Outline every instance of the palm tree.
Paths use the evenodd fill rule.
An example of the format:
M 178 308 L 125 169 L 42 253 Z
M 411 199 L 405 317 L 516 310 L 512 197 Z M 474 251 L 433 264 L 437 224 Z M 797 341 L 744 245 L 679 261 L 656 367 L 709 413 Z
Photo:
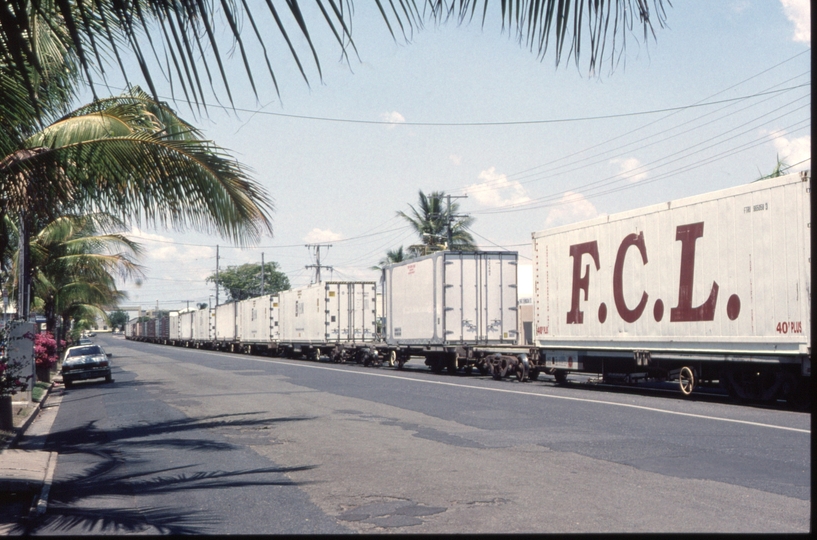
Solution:
M 268 216 L 273 206 L 262 187 L 250 179 L 247 171 L 223 149 L 203 138 L 196 129 L 176 115 L 167 105 L 156 102 L 138 87 L 118 97 L 97 100 L 56 119 L 21 142 L 16 149 L 0 160 L 0 209 L 9 214 L 31 213 L 50 220 L 66 212 L 77 213 L 99 211 L 114 212 L 122 219 L 214 230 L 240 244 L 259 237 L 262 231 L 272 232 Z
M 267 74 L 277 90 L 278 84 L 269 47 L 271 32 L 284 38 L 304 80 L 308 80 L 304 65 L 294 43 L 303 38 L 320 77 L 321 66 L 310 34 L 315 26 L 296 0 L 287 1 L 285 9 L 268 0 L 266 10 L 258 4 L 251 9 L 247 2 L 196 0 L 6 0 L 0 10 L 0 64 L 22 76 L 23 89 L 31 106 L 36 109 L 38 80 L 48 69 L 30 36 L 37 30 L 37 20 L 56 33 L 59 28 L 63 46 L 75 52 L 76 64 L 92 90 L 97 82 L 107 80 L 102 58 L 115 59 L 127 82 L 134 78 L 126 72 L 124 59 L 129 53 L 135 57 L 146 85 L 157 99 L 153 78 L 157 73 L 147 59 L 163 59 L 157 70 L 187 99 L 204 106 L 204 85 L 223 85 L 227 98 L 232 102 L 231 85 L 224 67 L 224 50 L 238 50 L 251 88 L 256 91 L 255 71 L 250 67 L 261 63 L 246 51 L 250 44 L 262 52 Z M 647 0 L 618 0 L 607 2 L 534 0 L 504 1 L 499 3 L 502 30 L 514 33 L 517 40 L 543 59 L 552 44 L 557 65 L 565 55 L 578 63 L 580 51 L 589 55 L 589 72 L 596 72 L 606 57 L 613 67 L 619 60 L 628 36 L 636 27 L 654 36 L 653 21 L 663 28 L 666 17 L 662 0 L 653 0 L 653 13 Z M 483 26 L 488 19 L 489 0 L 479 6 L 478 0 L 388 1 L 376 0 L 376 5 L 391 35 L 407 40 L 427 22 L 437 23 L 455 20 L 459 25 L 481 17 Z M 356 50 L 352 37 L 354 0 L 313 0 L 326 31 L 332 33 L 343 57 Z M 232 41 L 227 47 L 215 37 L 225 31 Z M 246 40 L 241 29 L 251 29 L 253 36 Z
M 0 216 L 15 216 L 19 223 L 18 233 L 27 238 L 32 230 L 62 215 L 101 212 L 115 213 L 123 222 L 142 222 L 217 232 L 240 245 L 255 241 L 263 231 L 271 232 L 269 217 L 273 205 L 264 189 L 250 179 L 247 171 L 223 149 L 203 138 L 197 130 L 180 118 L 167 105 L 156 102 L 140 89 L 136 88 L 120 96 L 96 101 L 60 117 L 20 142 L 11 153 L 0 159 Z M 10 237 L 0 236 L 0 252 L 9 250 Z M 28 254 L 21 254 L 23 269 L 29 269 Z M 27 302 L 20 298 L 22 313 L 27 313 Z
M 74 215 L 62 216 L 49 223 L 30 239 L 30 246 L 33 271 L 32 287 L 35 299 L 35 307 L 45 315 L 47 330 L 53 332 L 60 318 L 65 326 L 79 308 L 107 318 L 106 311 L 125 298 L 125 294 L 117 290 L 115 279 L 117 274 L 124 279 L 141 276 L 141 269 L 133 259 L 141 254 L 141 246 L 116 231 L 125 227 L 122 221 L 108 214 L 98 213 L 80 216 Z M 15 258 L 15 264 L 20 264 L 19 252 Z
M 386 266 L 404 261 L 407 258 L 402 245 L 399 248 L 387 251 L 386 256 L 379 261 L 378 265 L 371 267 L 372 270 L 382 271 Z
M 476 248 L 473 238 L 467 229 L 475 220 L 471 217 L 454 217 L 459 209 L 459 203 L 450 203 L 450 206 L 444 203 L 445 193 L 441 191 L 432 192 L 427 196 L 420 189 L 418 209 L 411 205 L 411 215 L 399 210 L 396 214 L 405 219 L 419 236 L 422 243 L 409 246 L 408 251 L 411 256 L 415 257 L 446 249 L 451 250 L 472 250 Z M 450 225 L 450 245 L 449 242 L 449 223 Z

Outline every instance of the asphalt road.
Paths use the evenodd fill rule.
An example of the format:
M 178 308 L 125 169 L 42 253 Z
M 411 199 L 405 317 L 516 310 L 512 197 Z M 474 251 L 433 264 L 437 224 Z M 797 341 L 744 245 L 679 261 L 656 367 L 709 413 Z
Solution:
M 391 532 L 404 533 L 641 532 L 809 532 L 811 521 L 811 414 L 740 406 L 714 400 L 690 401 L 678 398 L 559 387 L 546 382 L 493 381 L 489 378 L 435 375 L 420 369 L 406 371 L 249 356 L 137 343 L 102 335 L 97 339 L 113 355 L 115 383 L 88 381 L 66 390 L 45 448 L 60 452 L 48 509 L 34 534 L 141 533 L 196 533 L 207 534 Z

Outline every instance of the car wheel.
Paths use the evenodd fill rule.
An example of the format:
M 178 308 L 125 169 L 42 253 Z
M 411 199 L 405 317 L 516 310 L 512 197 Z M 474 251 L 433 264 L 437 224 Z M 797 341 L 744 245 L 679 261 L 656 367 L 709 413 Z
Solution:
M 112 383 L 113 381 L 112 376 L 110 373 L 106 375 L 105 379 L 106 383 Z
M 72 382 L 70 379 L 64 379 L 64 384 L 65 388 L 67 388 L 71 387 L 73 383 Z

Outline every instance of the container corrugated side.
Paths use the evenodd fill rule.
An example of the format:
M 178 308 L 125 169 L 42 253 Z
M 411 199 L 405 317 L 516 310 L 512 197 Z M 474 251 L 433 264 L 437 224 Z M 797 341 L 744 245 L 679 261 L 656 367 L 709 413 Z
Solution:
M 517 269 L 518 255 L 514 252 L 455 252 L 443 251 L 387 267 L 385 271 L 386 341 L 392 345 L 460 345 L 464 346 L 491 345 L 513 345 L 518 342 L 517 285 Z
M 278 322 L 276 316 L 279 297 L 271 295 L 265 295 L 244 300 L 239 303 L 239 316 L 240 338 L 243 343 L 270 343 L 277 340 Z
M 233 341 L 237 339 L 237 302 L 231 302 L 219 305 L 215 309 L 215 339 L 218 341 Z

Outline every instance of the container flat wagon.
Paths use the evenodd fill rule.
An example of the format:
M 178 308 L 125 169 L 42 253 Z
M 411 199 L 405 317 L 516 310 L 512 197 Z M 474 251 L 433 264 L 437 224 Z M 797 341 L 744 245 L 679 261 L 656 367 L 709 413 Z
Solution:
M 517 269 L 518 255 L 514 252 L 468 252 L 442 251 L 389 266 L 384 269 L 385 340 L 390 356 L 400 369 L 411 356 L 422 356 L 431 369 L 438 372 L 447 369 L 451 374 L 461 367 L 470 371 L 475 365 L 486 371 L 485 358 L 519 344 L 517 317 Z
M 642 379 L 677 380 L 683 393 L 689 394 L 697 384 L 717 382 L 736 397 L 754 400 L 786 399 L 796 401 L 806 395 L 810 376 L 811 281 L 810 266 L 810 174 L 784 176 L 534 233 L 534 341 L 538 352 L 534 367 L 551 370 L 561 382 L 570 371 L 599 373 L 605 380 L 631 382 Z

